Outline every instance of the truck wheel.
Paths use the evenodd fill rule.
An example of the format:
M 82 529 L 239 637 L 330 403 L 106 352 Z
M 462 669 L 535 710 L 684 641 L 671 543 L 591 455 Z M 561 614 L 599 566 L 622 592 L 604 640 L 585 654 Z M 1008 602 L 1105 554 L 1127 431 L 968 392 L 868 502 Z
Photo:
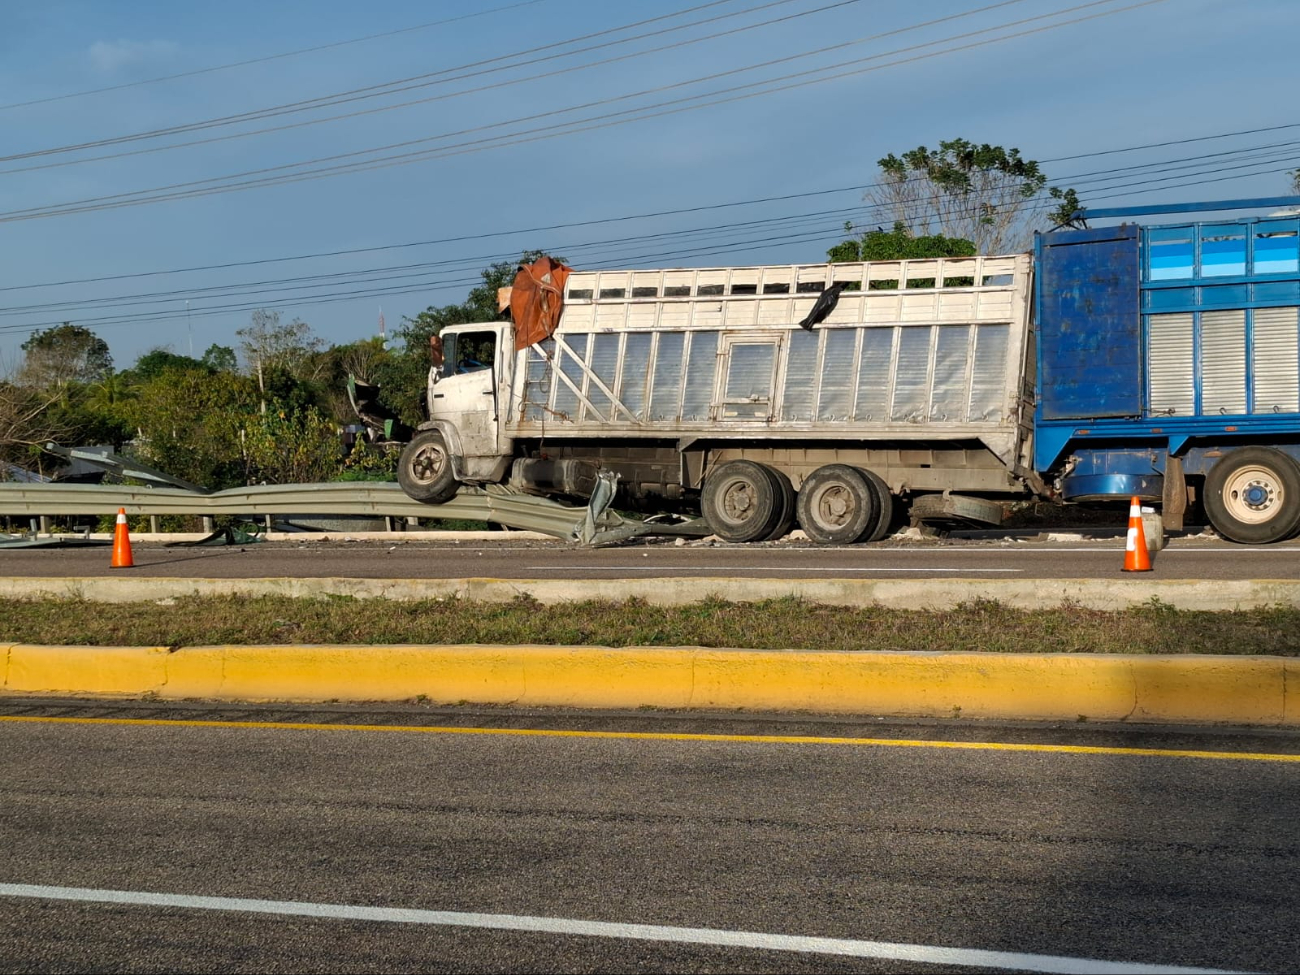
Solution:
M 1289 538 L 1300 526 L 1300 466 L 1290 456 L 1272 448 L 1244 447 L 1233 451 L 1218 461 L 1206 477 L 1204 499 L 1207 516 L 1215 529 L 1227 539 L 1246 544 L 1265 544 Z
M 724 463 L 706 477 L 701 499 L 702 514 L 719 537 L 728 542 L 748 542 L 766 539 L 773 532 L 781 515 L 782 499 L 779 485 L 768 468 L 754 462 L 741 460 Z
M 451 458 L 442 434 L 436 430 L 428 430 L 417 434 L 404 449 L 400 457 L 398 467 L 398 482 L 407 496 L 414 500 L 426 503 L 437 504 L 445 503 L 455 496 L 459 486 L 452 469 Z
M 799 523 L 811 540 L 820 544 L 853 544 L 876 528 L 880 510 L 875 491 L 865 473 L 848 465 L 832 464 L 816 469 L 804 482 L 798 494 L 797 505 Z
M 873 491 L 878 507 L 878 513 L 875 521 L 864 535 L 857 540 L 861 542 L 876 542 L 885 537 L 893 523 L 894 513 L 894 501 L 887 485 L 883 479 L 869 469 L 859 468 L 859 472 L 866 478 Z
M 777 519 L 774 527 L 765 538 L 765 540 L 777 540 L 789 533 L 795 523 L 796 517 L 796 494 L 788 476 L 782 472 L 773 468 L 766 468 L 779 494 L 780 502 Z

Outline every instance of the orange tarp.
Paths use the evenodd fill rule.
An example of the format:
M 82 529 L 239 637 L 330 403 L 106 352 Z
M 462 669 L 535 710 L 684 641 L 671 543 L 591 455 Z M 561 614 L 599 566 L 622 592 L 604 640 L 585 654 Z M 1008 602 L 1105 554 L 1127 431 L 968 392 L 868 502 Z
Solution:
M 529 265 L 521 265 L 515 277 L 510 296 L 510 309 L 515 328 L 516 349 L 521 350 L 547 338 L 554 332 L 558 324 L 563 303 L 564 285 L 572 269 L 544 256 Z

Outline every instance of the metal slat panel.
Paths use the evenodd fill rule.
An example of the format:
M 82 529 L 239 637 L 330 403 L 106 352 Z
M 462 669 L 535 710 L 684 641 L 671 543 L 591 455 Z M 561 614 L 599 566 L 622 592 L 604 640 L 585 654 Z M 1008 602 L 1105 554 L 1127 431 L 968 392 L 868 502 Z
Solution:
M 870 294 L 865 297 L 865 309 L 862 321 L 868 323 L 893 323 L 900 320 L 900 313 L 901 295 L 894 293 L 887 294 Z
M 625 305 L 626 311 L 626 321 L 629 328 L 646 328 L 655 326 L 659 306 L 657 302 L 644 301 L 642 302 L 635 302 Z M 605 321 L 601 318 L 600 325 L 604 325 Z
M 896 328 L 874 327 L 863 329 L 863 343 L 858 374 L 857 393 L 854 411 L 855 419 L 860 422 L 870 421 L 881 422 L 887 419 L 892 393 L 892 368 Z
M 680 410 L 685 334 L 680 332 L 659 333 L 655 359 L 650 410 L 650 420 L 669 420 L 678 418 Z
M 778 347 L 776 342 L 737 342 L 730 346 L 722 412 L 722 418 L 760 418 L 770 415 L 775 358 Z
M 1151 415 L 1192 415 L 1195 407 L 1193 353 L 1193 317 L 1191 313 L 1150 315 L 1148 320 L 1149 336 L 1148 363 L 1149 407 Z
M 854 368 L 858 329 L 839 329 L 824 331 L 824 354 L 822 360 L 820 392 L 817 416 L 819 420 L 836 421 L 849 419 L 852 413 L 854 386 Z
M 619 360 L 619 347 L 622 336 L 617 333 L 602 333 L 594 336 L 590 362 L 591 371 L 610 389 L 614 389 Z M 595 382 L 590 382 L 586 393 L 593 407 L 606 418 L 611 420 L 626 419 L 623 414 L 615 414 L 610 399 Z M 590 415 L 589 411 L 584 411 L 584 419 L 599 419 Z
M 705 421 L 709 419 L 713 398 L 717 361 L 718 332 L 694 332 L 691 337 L 686 385 L 682 409 L 683 421 Z
M 786 369 L 781 416 L 783 420 L 796 421 L 812 421 L 820 332 L 798 330 L 791 333 Z
M 752 300 L 730 301 L 723 304 L 723 321 L 725 326 L 731 328 L 753 326 L 757 320 L 759 302 Z
M 569 351 L 560 350 L 559 363 L 561 373 L 570 379 L 577 390 L 582 390 L 586 371 L 581 360 L 585 358 L 589 336 L 585 334 L 570 334 L 563 337 Z M 576 423 L 578 419 L 578 410 L 580 403 L 578 393 L 560 379 L 556 384 L 552 419 L 561 422 Z
M 920 422 L 926 419 L 929 394 L 929 375 L 933 327 L 906 327 L 901 329 L 894 382 L 894 394 L 890 417 L 893 421 Z
M 976 327 L 975 350 L 970 389 L 970 397 L 967 418 L 970 422 L 1002 422 L 1006 395 L 1005 383 L 1010 326 L 1005 324 L 983 324 Z
M 936 343 L 933 386 L 929 415 L 930 421 L 961 421 L 965 419 L 967 396 L 967 379 L 970 330 L 969 326 L 939 326 Z
M 1300 370 L 1298 366 L 1298 332 L 1300 325 L 1300 308 L 1280 308 L 1258 309 L 1253 312 L 1253 329 L 1254 345 L 1252 362 L 1254 377 L 1254 413 L 1300 412 Z
M 1246 412 L 1246 315 L 1244 309 L 1223 310 L 1201 313 L 1201 360 L 1202 396 L 1201 413 L 1206 414 L 1242 414 Z
M 905 293 L 902 297 L 900 320 L 904 322 L 925 322 L 933 320 L 938 317 L 937 310 L 937 294 L 933 292 Z

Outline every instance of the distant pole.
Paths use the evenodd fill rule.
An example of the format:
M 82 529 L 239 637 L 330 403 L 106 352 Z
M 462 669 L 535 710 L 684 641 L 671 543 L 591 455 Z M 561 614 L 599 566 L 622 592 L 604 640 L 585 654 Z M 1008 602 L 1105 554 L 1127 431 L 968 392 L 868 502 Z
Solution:
M 382 305 L 379 305 L 378 325 L 379 329 L 379 336 L 381 340 L 381 347 L 387 350 L 386 328 L 385 321 L 382 309 Z
M 187 327 L 189 350 L 189 356 L 192 360 L 194 356 L 194 352 L 192 330 L 192 325 L 190 315 L 190 301 L 186 299 Z

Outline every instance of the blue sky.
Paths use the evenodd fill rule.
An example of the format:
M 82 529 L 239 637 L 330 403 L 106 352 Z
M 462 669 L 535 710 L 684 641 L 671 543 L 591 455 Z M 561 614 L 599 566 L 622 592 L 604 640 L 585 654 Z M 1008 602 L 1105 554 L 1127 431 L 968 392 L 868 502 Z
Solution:
M 1300 127 L 1095 158 L 1045 162 L 1081 153 L 1298 123 L 1297 0 L 1168 0 L 1126 10 L 1139 0 L 1027 0 L 1006 3 L 890 0 L 685 0 L 653 5 L 590 0 L 391 0 L 367 4 L 336 0 L 226 0 L 222 4 L 47 0 L 0 4 L 0 157 L 0 242 L 0 373 L 16 365 L 29 329 L 65 319 L 84 324 L 106 338 L 120 367 L 155 346 L 200 353 L 211 343 L 231 344 L 257 303 L 306 320 L 329 342 L 373 335 L 380 304 L 390 329 L 427 306 L 461 300 L 484 264 L 534 246 L 565 256 L 576 266 L 700 266 L 818 261 L 856 206 L 880 156 L 955 137 L 1014 146 L 1099 205 L 1281 194 L 1288 184 L 1281 170 L 1300 165 Z M 527 130 L 654 105 L 874 55 L 877 70 L 620 124 L 607 117 L 559 134 Z M 104 197 L 199 189 L 436 149 L 444 155 L 320 178 L 106 209 Z M 67 151 L 69 147 L 274 108 L 272 117 Z M 398 81 L 419 87 L 315 109 L 293 104 Z M 1159 162 L 1090 192 L 1084 174 Z M 948 49 L 1098 13 L 1108 15 L 964 50 Z M 643 215 L 802 194 L 820 195 L 660 216 Z M 47 209 L 87 200 L 99 210 L 50 215 Z M 269 57 L 257 62 L 143 85 L 152 79 Z M 838 44 L 840 49 L 759 68 L 753 66 Z M 1206 163 L 1188 156 L 1231 152 Z M 719 227 L 780 217 L 786 222 Z

